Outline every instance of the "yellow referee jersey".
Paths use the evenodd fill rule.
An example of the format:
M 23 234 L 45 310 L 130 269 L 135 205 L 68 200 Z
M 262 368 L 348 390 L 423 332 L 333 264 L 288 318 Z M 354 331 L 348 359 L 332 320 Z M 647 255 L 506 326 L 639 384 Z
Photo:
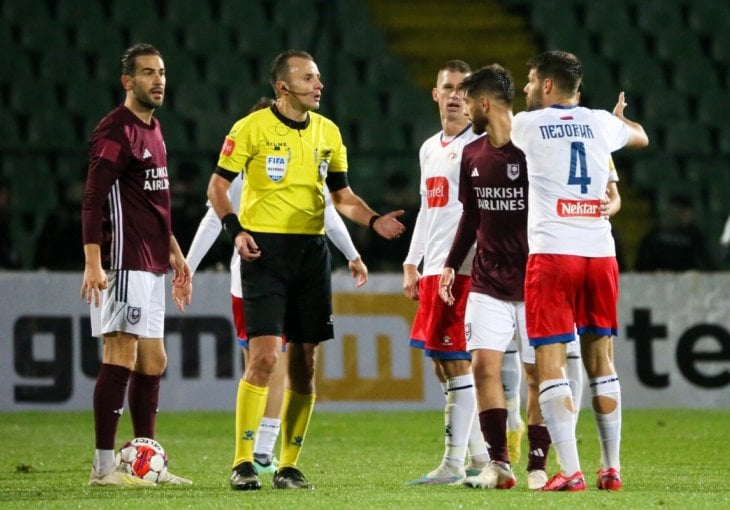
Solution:
M 310 112 L 308 123 L 285 122 L 270 109 L 263 109 L 250 114 L 235 123 L 226 137 L 218 161 L 218 167 L 233 172 L 246 171 L 239 216 L 243 228 L 256 232 L 298 234 L 324 234 L 324 210 L 325 204 L 323 187 L 328 172 L 347 172 L 347 154 L 339 130 L 333 122 L 317 113 Z M 292 128 L 299 123 L 301 129 Z

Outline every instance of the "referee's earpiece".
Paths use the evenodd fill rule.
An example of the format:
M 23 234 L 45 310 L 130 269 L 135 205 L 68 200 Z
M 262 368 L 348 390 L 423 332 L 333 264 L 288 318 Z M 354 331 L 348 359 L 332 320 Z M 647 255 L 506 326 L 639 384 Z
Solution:
M 306 92 L 297 92 L 287 88 L 288 87 L 284 84 L 281 85 L 282 90 L 287 92 L 295 96 L 305 96 L 313 93 L 314 89 L 311 90 Z

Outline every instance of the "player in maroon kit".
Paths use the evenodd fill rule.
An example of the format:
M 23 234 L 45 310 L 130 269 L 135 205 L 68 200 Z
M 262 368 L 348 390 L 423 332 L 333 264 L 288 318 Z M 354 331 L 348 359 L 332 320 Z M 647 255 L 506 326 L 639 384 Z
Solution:
M 525 336 L 523 283 L 527 254 L 527 174 L 524 154 L 510 142 L 510 134 L 514 85 L 510 74 L 501 66 L 493 64 L 482 68 L 465 79 L 461 86 L 474 132 L 488 134 L 465 146 L 462 154 L 459 198 L 463 205 L 463 213 L 440 280 L 440 296 L 449 304 L 453 303 L 452 288 L 454 276 L 475 241 L 477 246 L 471 273 L 471 288 L 467 302 L 465 322 L 468 349 L 472 355 L 480 423 L 489 448 L 490 462 L 478 476 L 468 477 L 464 483 L 472 487 L 509 489 L 517 483 L 511 469 L 506 436 L 507 411 L 501 376 L 504 353 L 513 338 L 519 343 Z
M 103 358 L 93 397 L 96 441 L 96 449 L 89 485 L 148 486 L 156 484 L 124 473 L 115 464 L 115 438 L 119 419 L 123 411 L 126 392 L 135 436 L 154 438 L 160 383 L 167 361 L 164 345 L 165 276 L 171 265 L 174 272 L 173 284 L 185 290 L 175 302 L 180 311 L 190 300 L 190 270 L 171 230 L 171 206 L 166 151 L 159 123 L 152 112 L 163 103 L 166 81 L 164 64 L 159 51 L 149 44 L 138 44 L 129 48 L 122 57 L 121 82 L 126 92 L 125 101 L 101 120 L 91 135 L 86 189 L 82 205 L 82 221 L 85 262 L 81 298 L 91 305 L 92 335 L 104 337 Z M 189 480 L 167 473 L 157 482 L 176 485 L 191 484 Z

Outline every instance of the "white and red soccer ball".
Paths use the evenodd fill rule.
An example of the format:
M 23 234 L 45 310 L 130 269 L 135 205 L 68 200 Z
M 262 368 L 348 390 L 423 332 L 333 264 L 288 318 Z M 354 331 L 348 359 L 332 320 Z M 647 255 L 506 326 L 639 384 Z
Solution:
M 150 438 L 139 437 L 131 440 L 122 446 L 117 456 L 117 463 L 127 473 L 149 481 L 156 482 L 167 472 L 168 457 L 162 445 Z

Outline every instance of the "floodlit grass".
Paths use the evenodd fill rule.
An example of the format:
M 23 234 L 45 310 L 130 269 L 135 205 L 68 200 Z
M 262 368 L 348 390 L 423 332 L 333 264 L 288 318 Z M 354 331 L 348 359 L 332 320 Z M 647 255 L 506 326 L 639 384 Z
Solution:
M 440 412 L 375 412 L 315 413 L 299 466 L 316 487 L 314 491 L 275 491 L 270 488 L 270 475 L 262 476 L 263 490 L 256 492 L 234 492 L 227 486 L 232 454 L 233 412 L 190 412 L 160 413 L 157 423 L 158 439 L 168 450 L 171 471 L 194 480 L 193 487 L 160 487 L 152 489 L 127 489 L 87 487 L 93 448 L 92 412 L 0 413 L 0 508 L 137 508 L 147 510 L 167 508 L 213 509 L 224 508 L 298 509 L 370 509 L 387 508 L 410 509 L 453 509 L 468 508 L 564 510 L 578 508 L 623 509 L 688 509 L 730 508 L 730 411 L 664 410 L 633 410 L 624 412 L 623 447 L 622 451 L 624 490 L 619 493 L 605 493 L 594 488 L 599 451 L 591 412 L 582 411 L 578 433 L 582 464 L 590 489 L 584 493 L 531 493 L 525 487 L 526 439 L 523 445 L 523 460 L 514 468 L 519 480 L 516 488 L 508 491 L 469 490 L 456 486 L 408 486 L 404 484 L 436 467 L 443 451 L 442 416 Z M 132 436 L 127 415 L 121 420 L 118 443 Z M 554 456 L 550 461 L 550 475 L 555 471 Z

